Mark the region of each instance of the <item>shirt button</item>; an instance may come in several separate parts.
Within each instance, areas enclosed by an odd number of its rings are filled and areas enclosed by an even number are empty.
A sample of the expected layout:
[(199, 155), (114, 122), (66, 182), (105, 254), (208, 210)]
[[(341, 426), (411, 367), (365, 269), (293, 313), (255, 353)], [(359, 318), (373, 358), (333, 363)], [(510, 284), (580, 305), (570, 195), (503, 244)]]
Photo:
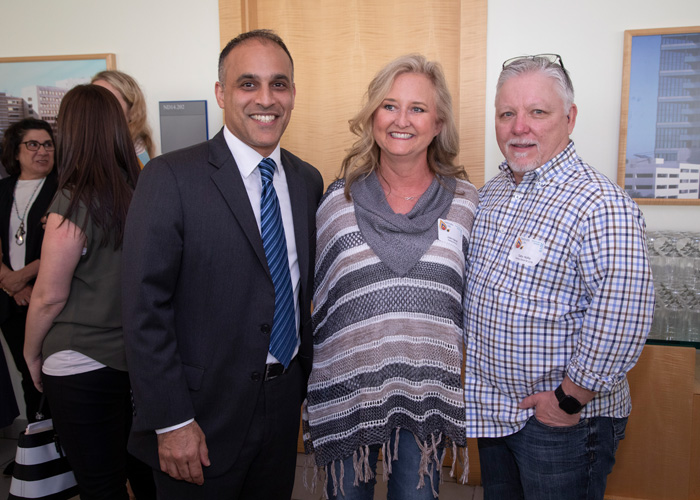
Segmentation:
[(261, 374), (258, 372), (252, 372), (250, 377), (252, 381), (257, 381), (261, 380)]
[(266, 324), (262, 324), (260, 328), (261, 333), (265, 334), (266, 335), (270, 334), (271, 330), (271, 329), (270, 325)]

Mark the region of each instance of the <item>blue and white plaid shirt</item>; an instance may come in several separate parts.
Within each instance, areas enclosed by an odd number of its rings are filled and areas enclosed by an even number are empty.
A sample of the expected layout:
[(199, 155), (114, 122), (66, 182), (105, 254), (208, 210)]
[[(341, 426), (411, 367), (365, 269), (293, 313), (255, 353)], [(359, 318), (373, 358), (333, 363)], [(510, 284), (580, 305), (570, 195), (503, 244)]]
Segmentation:
[(480, 203), (470, 241), (465, 298), (466, 373), (465, 384), (467, 435), (471, 437), (499, 437), (519, 431), (535, 409), (519, 410), (518, 403), (532, 393), (554, 390), (567, 374), (575, 384), (599, 393), (582, 411), (582, 416), (628, 417), (632, 407), (625, 373), (637, 362), (652, 322), (654, 293), (645, 240), (645, 224), (638, 206), (625, 192), (579, 158), (571, 141), (565, 150), (544, 165), (526, 174), (518, 186), (506, 162), (500, 166), (501, 172), (480, 190)]

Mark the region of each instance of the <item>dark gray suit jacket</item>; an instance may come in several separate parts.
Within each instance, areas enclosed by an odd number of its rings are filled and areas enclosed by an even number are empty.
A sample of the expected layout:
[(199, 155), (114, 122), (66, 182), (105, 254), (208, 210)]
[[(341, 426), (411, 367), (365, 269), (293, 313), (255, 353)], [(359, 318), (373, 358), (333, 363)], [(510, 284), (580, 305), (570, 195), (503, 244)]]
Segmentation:
[[(127, 220), (123, 256), (123, 318), (127, 357), (135, 402), (135, 414), (129, 448), (132, 453), (159, 470), (155, 429), (168, 427), (195, 418), (205, 433), (212, 466), (205, 469), (205, 475), (217, 476), (232, 467), (250, 423), (265, 367), (274, 308), (274, 291), (259, 230), (240, 174), (221, 131), (210, 141), (152, 159), (139, 178)], [(324, 185), (319, 171), (283, 149), (281, 154), (289, 189), (300, 272), (301, 345), (298, 353), (305, 375), (299, 390), (305, 392), (312, 356), (310, 305), (312, 295), (315, 247), (315, 213)]]

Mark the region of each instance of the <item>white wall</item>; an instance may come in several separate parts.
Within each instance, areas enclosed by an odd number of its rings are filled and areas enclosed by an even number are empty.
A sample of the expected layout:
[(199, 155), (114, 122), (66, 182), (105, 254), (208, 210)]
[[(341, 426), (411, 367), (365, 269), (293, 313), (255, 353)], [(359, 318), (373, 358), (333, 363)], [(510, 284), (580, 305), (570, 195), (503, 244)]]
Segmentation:
[[(3, 0), (0, 36), (0, 57), (113, 52), (117, 55), (117, 67), (137, 78), (147, 95), (151, 125), (159, 144), (158, 101), (208, 99), (210, 137), (222, 126), (222, 116), (213, 94), (219, 48), (218, 0), (123, 0), (110, 9), (107, 2), (82, 0), (37, 0), (31, 1)], [(700, 2), (693, 0), (587, 0), (583, 2), (563, 2), (555, 0), (531, 0), (525, 4), (511, 0), (489, 0), (488, 15), (486, 133), (486, 179), (493, 177), (502, 158), (494, 137), (493, 99), (496, 80), (503, 60), (518, 55), (552, 52), (561, 54), (574, 82), (579, 113), (573, 137), (582, 158), (616, 181), (624, 30), (663, 27), (700, 25)], [(700, 206), (676, 207), (643, 205), (649, 229), (700, 230)]]
[(207, 99), (209, 119), (209, 136), (213, 136), (222, 125), (222, 115), (214, 97), (214, 85), (216, 81), (219, 47), (218, 0), (121, 0), (117, 2), (82, 0), (1, 0), (0, 57), (103, 53), (116, 53), (117, 68), (135, 77), (146, 94), (149, 119), (160, 152), (159, 101)]
[[(135, 77), (146, 94), (149, 119), (160, 152), (160, 135), (158, 101), (207, 99), (210, 138), (223, 126), (222, 114), (214, 97), (214, 84), (217, 78), (219, 46), (218, 0), (122, 0), (115, 2), (84, 0), (0, 0), (0, 57), (36, 56), (99, 53), (116, 53), (117, 68)], [(25, 412), (21, 389), (9, 351), (5, 350), (23, 419)]]
[[(115, 52), (118, 68), (136, 77), (146, 94), (150, 121), (159, 144), (158, 101), (208, 99), (210, 137), (222, 126), (222, 116), (213, 94), (219, 47), (218, 0), (124, 0), (112, 3), (88, 0), (1, 0), (0, 57)], [(579, 113), (574, 135), (579, 155), (612, 179), (616, 180), (624, 30), (663, 27), (700, 25), (700, 3), (696, 0), (589, 0), (581, 2), (562, 2), (558, 0), (530, 0), (524, 3), (513, 0), (489, 0), (487, 66), (486, 179), (493, 177), (502, 158), (494, 137), (493, 105), (495, 84), (503, 60), (518, 55), (552, 52), (561, 54), (574, 82)], [(649, 229), (700, 230), (700, 206), (670, 207), (643, 205)]]
[[(487, 47), (486, 160), (486, 179), (493, 177), (502, 158), (494, 136), (494, 110), (495, 86), (503, 61), (514, 56), (543, 53), (556, 53), (561, 55), (574, 83), (578, 113), (577, 123), (572, 137), (576, 143), (577, 151), (583, 159), (613, 180), (617, 180), (617, 165), (624, 35), (624, 30), (700, 25), (700, 2), (692, 0), (589, 0), (578, 2), (565, 2), (554, 0), (532, 0), (522, 3), (511, 0), (489, 0)], [(666, 206), (642, 205), (648, 228), (654, 230), (664, 229), (700, 231), (700, 206)]]

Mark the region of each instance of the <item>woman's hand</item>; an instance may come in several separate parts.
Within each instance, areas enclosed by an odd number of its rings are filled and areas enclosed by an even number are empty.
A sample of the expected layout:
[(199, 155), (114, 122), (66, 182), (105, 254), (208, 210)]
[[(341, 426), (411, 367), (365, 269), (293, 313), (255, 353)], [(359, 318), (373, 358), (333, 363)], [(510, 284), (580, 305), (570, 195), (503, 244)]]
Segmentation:
[(22, 270), (18, 271), (13, 271), (9, 270), (2, 277), (1, 285), (3, 289), (8, 295), (13, 296), (22, 290), (26, 285), (29, 280), (26, 277)]
[(24, 288), (14, 295), (14, 299), (18, 306), (28, 306), (29, 304), (33, 288), (30, 284), (24, 287)]
[(39, 268), (40, 259), (36, 259), (18, 271), (13, 271), (7, 266), (3, 264), (0, 270), (0, 286), (8, 295), (13, 296), (19, 292), (31, 281), (37, 276)]
[(29, 369), (34, 385), (38, 391), (43, 393), (43, 386), (41, 378), (41, 374), (42, 360), (41, 353), (30, 357), (27, 355), (26, 348), (25, 350), (25, 360)]

